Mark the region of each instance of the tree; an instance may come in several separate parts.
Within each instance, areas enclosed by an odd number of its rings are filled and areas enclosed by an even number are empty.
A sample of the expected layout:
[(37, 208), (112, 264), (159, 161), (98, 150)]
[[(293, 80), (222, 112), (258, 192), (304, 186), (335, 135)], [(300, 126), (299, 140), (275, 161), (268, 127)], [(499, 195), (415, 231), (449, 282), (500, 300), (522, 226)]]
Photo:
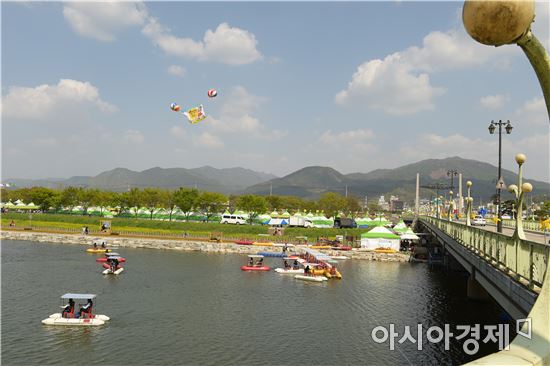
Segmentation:
[(282, 197), (274, 195), (270, 196), (268, 196), (265, 198), (268, 206), (268, 210), (271, 211), (278, 210), (276, 209), (281, 209), (283, 205), (283, 202)]
[(267, 203), (265, 198), (261, 196), (253, 195), (243, 195), (238, 198), (236, 203), (238, 208), (249, 213), (249, 222), (252, 223), (253, 219), (263, 212), (267, 209)]
[(75, 187), (66, 187), (61, 193), (60, 202), (62, 206), (70, 211), (78, 204), (78, 201), (79, 189)]
[(50, 207), (55, 206), (55, 202), (56, 198), (59, 202), (59, 196), (60, 196), (59, 192), (47, 188), (41, 187), (34, 187), (28, 191), (29, 195), (28, 198), (29, 202), (28, 203), (32, 202), (39, 206), (43, 212), (47, 211)]
[(161, 198), (161, 194), (158, 188), (145, 188), (142, 193), (143, 204), (147, 207), (149, 212), (150, 212), (150, 217), (151, 221), (153, 217), (153, 212), (157, 209), (160, 204)]
[(323, 194), (319, 200), (318, 207), (326, 213), (327, 217), (336, 217), (339, 211), (344, 209), (346, 204), (346, 199), (341, 195), (337, 193), (332, 192), (328, 192)]
[(345, 204), (345, 209), (349, 214), (353, 218), (357, 212), (361, 211), (362, 206), (360, 205), (358, 197), (352, 194), (345, 198), (346, 203)]
[(116, 193), (108, 191), (98, 191), (98, 195), (94, 196), (93, 203), (95, 205), (101, 208), (100, 209), (101, 215), (107, 206), (117, 206), (117, 200), (116, 202), (117, 195)]
[(213, 192), (203, 192), (199, 195), (198, 204), (199, 207), (206, 216), (206, 221), (208, 222), (210, 218), (216, 213), (218, 213), (226, 206), (227, 202), (227, 197), (221, 193)]
[(169, 221), (172, 221), (172, 215), (175, 210), (177, 206), (174, 200), (174, 193), (173, 191), (165, 190), (161, 190), (160, 192), (159, 190), (160, 196), (160, 206), (166, 209), (169, 213)]
[(97, 189), (85, 189), (79, 188), (77, 192), (77, 199), (83, 209), (83, 214), (86, 215), (88, 209), (97, 198), (101, 192)]
[(142, 191), (141, 191), (137, 188), (131, 188), (126, 197), (128, 206), (129, 207), (134, 209), (135, 216), (137, 219), (139, 209), (143, 206), (144, 199)]
[(197, 207), (199, 199), (199, 195), (200, 195), (198, 190), (193, 188), (193, 189), (181, 187), (173, 193), (173, 197), (172, 199), (176, 206), (183, 212), (185, 216), (187, 221), (191, 212), (193, 208)]

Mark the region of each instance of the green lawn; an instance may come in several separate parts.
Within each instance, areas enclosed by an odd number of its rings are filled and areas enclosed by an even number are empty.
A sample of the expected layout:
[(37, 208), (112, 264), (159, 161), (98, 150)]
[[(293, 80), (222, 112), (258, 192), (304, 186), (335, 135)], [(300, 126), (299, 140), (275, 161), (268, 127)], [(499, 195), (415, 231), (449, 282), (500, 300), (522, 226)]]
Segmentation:
[[(127, 233), (149, 235), (168, 235), (181, 236), (185, 233), (192, 237), (208, 237), (211, 232), (222, 232), (224, 237), (256, 239), (268, 239), (276, 237), (263, 236), (268, 233), (268, 227), (261, 225), (234, 225), (215, 223), (160, 221), (156, 220), (121, 218), (104, 219), (110, 220), (113, 232), (123, 234)], [(31, 226), (37, 228), (51, 228), (71, 231), (78, 230), (87, 225), (92, 232), (100, 230), (100, 219), (96, 217), (73, 215), (47, 214), (32, 214), (32, 220), (28, 214), (16, 213), (2, 214), (1, 221), (3, 227), (7, 227), (11, 220), (15, 221), (17, 227), (27, 227)], [(332, 239), (337, 235), (349, 235), (358, 236), (369, 229), (331, 229), (293, 228), (285, 228), (285, 237), (276, 240), (292, 239), (299, 236), (307, 236), (310, 242), (314, 242), (319, 237), (326, 237)]]

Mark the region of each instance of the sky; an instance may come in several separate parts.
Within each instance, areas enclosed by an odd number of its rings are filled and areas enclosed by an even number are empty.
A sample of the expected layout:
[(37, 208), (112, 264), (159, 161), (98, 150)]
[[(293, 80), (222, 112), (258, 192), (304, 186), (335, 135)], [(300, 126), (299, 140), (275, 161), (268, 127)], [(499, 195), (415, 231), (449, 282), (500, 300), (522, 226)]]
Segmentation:
[[(498, 135), (488, 134), (490, 120), (510, 120), (514, 128), (511, 135), (503, 135), (502, 167), (517, 172), (514, 156), (519, 152), (526, 154), (525, 177), (549, 182), (549, 122), (540, 85), (525, 55), (517, 45), (494, 47), (478, 44), (465, 31), (461, 20), (462, 2), (109, 2), (1, 2), (2, 132), (2, 178), (66, 178), (78, 175), (92, 176), (119, 167), (140, 171), (154, 167), (194, 168), (207, 165), (219, 168), (242, 167), (282, 176), (307, 166), (329, 166), (345, 174), (397, 167), (425, 159), (458, 156), (498, 165)], [(550, 50), (548, 2), (537, 2), (533, 33)], [(200, 123), (191, 125), (183, 114), (169, 110), (173, 101), (185, 109), (202, 104), (208, 117)], [(217, 89), (218, 97), (207, 96), (208, 89)]]

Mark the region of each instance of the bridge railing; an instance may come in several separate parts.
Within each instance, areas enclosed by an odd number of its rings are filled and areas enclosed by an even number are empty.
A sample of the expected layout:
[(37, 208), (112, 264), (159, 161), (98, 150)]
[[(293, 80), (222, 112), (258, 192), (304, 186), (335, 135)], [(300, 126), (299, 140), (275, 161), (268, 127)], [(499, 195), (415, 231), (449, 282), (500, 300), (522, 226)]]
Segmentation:
[[(523, 228), (527, 230), (534, 231), (542, 232), (544, 231), (541, 222), (530, 220), (523, 220), (522, 222)], [(502, 222), (503, 226), (506, 227), (515, 228), (516, 226), (516, 221), (511, 219), (503, 219)]]
[(521, 282), (528, 284), (530, 288), (541, 287), (548, 266), (550, 255), (550, 246), (526, 240), (515, 239), (509, 236), (502, 234), (488, 231), (458, 223), (432, 217), (423, 216), (420, 219), (435, 226), (453, 238), (460, 244), (477, 254), (498, 269), (506, 271), (510, 276), (514, 277)]

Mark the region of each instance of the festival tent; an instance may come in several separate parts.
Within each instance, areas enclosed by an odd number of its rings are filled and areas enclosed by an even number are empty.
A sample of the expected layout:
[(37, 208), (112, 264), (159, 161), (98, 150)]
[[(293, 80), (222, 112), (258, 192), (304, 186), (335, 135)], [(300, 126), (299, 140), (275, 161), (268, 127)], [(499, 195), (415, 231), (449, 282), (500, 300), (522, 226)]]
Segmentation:
[(398, 221), (400, 222), (393, 227), (393, 231), (394, 231), (399, 234), (402, 233), (406, 232), (408, 228), (406, 224), (402, 221)]
[(322, 211), (321, 213), (316, 216), (312, 217), (311, 220), (315, 228), (333, 228), (334, 226), (334, 220), (326, 217), (323, 213)]
[(260, 214), (262, 215), (258, 215), (256, 219), (257, 221), (264, 225), (269, 223), (270, 219), (271, 221), (271, 216), (268, 214)]
[(401, 240), (418, 240), (419, 238), (413, 231), (411, 228), (409, 228), (400, 236)]
[(286, 219), (277, 218), (273, 218), (267, 223), (271, 226), (277, 226), (288, 225), (288, 220)]
[(369, 217), (364, 217), (366, 218), (359, 218), (355, 219), (358, 228), (367, 228), (371, 225), (372, 221)]
[(379, 217), (377, 217), (371, 221), (371, 226), (385, 226), (390, 224), (390, 220), (389, 222), (385, 217), (381, 216)]
[(389, 230), (383, 227), (376, 227), (368, 232), (361, 234), (361, 247), (370, 250), (374, 250), (380, 248), (389, 248), (394, 250), (399, 251), (400, 247), (400, 237)]

